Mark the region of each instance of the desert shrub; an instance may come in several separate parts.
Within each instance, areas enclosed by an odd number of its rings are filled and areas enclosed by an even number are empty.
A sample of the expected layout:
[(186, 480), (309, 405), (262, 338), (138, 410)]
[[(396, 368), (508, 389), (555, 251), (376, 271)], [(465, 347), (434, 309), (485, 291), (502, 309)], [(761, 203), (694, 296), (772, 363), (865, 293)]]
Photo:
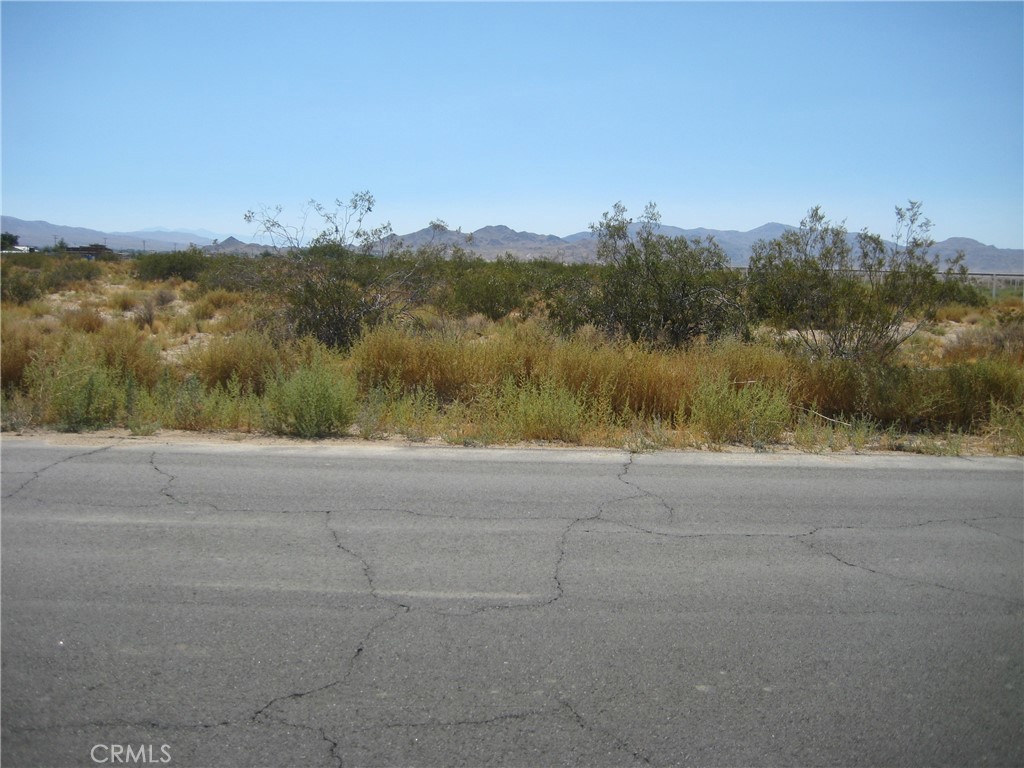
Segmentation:
[(966, 272), (959, 273), (951, 272), (943, 276), (941, 283), (936, 290), (935, 299), (940, 308), (945, 305), (959, 305), (977, 308), (986, 306), (989, 302), (986, 293), (982, 287), (969, 281)]
[(140, 256), (135, 260), (135, 270), (139, 279), (149, 281), (164, 281), (175, 277), (185, 281), (195, 281), (209, 265), (208, 258), (199, 248), (192, 247), (183, 251), (151, 253)]
[(525, 304), (530, 283), (530, 265), (509, 255), (492, 262), (481, 259), (462, 259), (455, 262), (458, 267), (452, 270), (448, 279), (449, 294), (442, 307), (461, 316), (480, 314), (491, 320), (501, 319), (516, 309), (520, 309)]
[(345, 433), (354, 421), (356, 413), (356, 383), (347, 377), (337, 376), (327, 365), (301, 366), (287, 375), (280, 375), (269, 382), (264, 397), (265, 423), (268, 430), (278, 434), (293, 435), (307, 440)]
[(235, 293), (248, 293), (256, 291), (268, 291), (280, 286), (280, 281), (275, 278), (284, 268), (286, 260), (278, 257), (272, 257), (256, 259), (228, 254), (206, 256), (205, 268), (196, 277), (197, 287), (200, 294), (219, 290)]
[(28, 269), (10, 265), (5, 257), (0, 275), (0, 296), (3, 300), (16, 304), (24, 304), (39, 298), (45, 292), (41, 274), (38, 270)]
[(109, 305), (111, 308), (121, 312), (129, 312), (135, 309), (140, 303), (140, 298), (137, 292), (133, 291), (120, 291), (110, 296)]
[(583, 264), (556, 282), (552, 280), (543, 286), (543, 298), (549, 322), (561, 336), (571, 336), (585, 329), (593, 329), (605, 335), (605, 329), (598, 326), (597, 322), (599, 305), (601, 298), (600, 278), (607, 270), (606, 266)]
[(960, 333), (953, 342), (946, 347), (944, 358), (949, 362), (977, 360), (988, 357), (999, 357), (1024, 366), (1024, 318), (990, 326), (983, 326), (970, 328)]
[(653, 205), (649, 206), (635, 230), (622, 204), (616, 204), (612, 213), (605, 213), (601, 223), (592, 227), (598, 240), (598, 257), (607, 266), (600, 274), (595, 291), (580, 308), (591, 315), (588, 321), (607, 332), (620, 334), (634, 341), (644, 341), (677, 346), (698, 338), (716, 339), (729, 334), (745, 335), (747, 331), (745, 316), (740, 303), (741, 281), (738, 273), (730, 269), (725, 252), (712, 240), (674, 238), (656, 233), (660, 217)]
[(812, 357), (884, 361), (934, 314), (936, 307), (949, 300), (948, 291), (963, 275), (955, 261), (940, 274), (938, 257), (930, 258), (928, 252), (933, 243), (928, 236), (931, 223), (921, 217), (920, 204), (912, 201), (907, 209), (897, 208), (898, 232), (895, 245), (889, 246), (878, 236), (864, 231), (856, 236), (856, 249), (843, 226), (831, 224), (817, 206), (809, 212), (798, 230), (790, 230), (770, 241), (760, 241), (753, 247), (747, 282), (747, 296), (752, 315), (775, 326), (780, 331), (791, 329)]
[(21, 387), (25, 371), (32, 359), (34, 351), (40, 348), (43, 342), (43, 333), (41, 328), (31, 322), (15, 319), (12, 314), (5, 310), (0, 325), (0, 382), (5, 390)]
[(175, 290), (169, 287), (165, 286), (157, 289), (152, 293), (152, 298), (157, 307), (164, 307), (174, 302), (177, 298), (177, 294)]
[(1016, 409), (1024, 406), (1024, 368), (1007, 360), (985, 359), (972, 363), (958, 363), (943, 369), (943, 400), (939, 420), (952, 428), (971, 429), (990, 419), (994, 409)]
[(54, 260), (42, 273), (43, 286), (45, 291), (54, 292), (62, 290), (72, 284), (80, 282), (91, 282), (97, 280), (103, 274), (103, 268), (95, 262), (75, 257), (67, 257)]
[(1024, 405), (1012, 407), (995, 404), (992, 409), (986, 431), (990, 441), (996, 452), (1014, 455), (1024, 455)]
[(680, 401), (678, 423), (690, 422), (697, 427), (711, 444), (741, 442), (756, 445), (776, 442), (792, 421), (792, 411), (786, 391), (759, 383), (737, 384), (724, 374), (703, 375), (696, 389), (691, 396)]
[(124, 403), (124, 390), (114, 374), (97, 360), (90, 350), (83, 345), (69, 345), (51, 366), (42, 358), (36, 358), (28, 367), (25, 373), (28, 389), (39, 406), (44, 423), (54, 424), (62, 431), (76, 432), (113, 425)]
[(50, 254), (38, 251), (25, 253), (15, 252), (4, 253), (2, 257), (2, 263), (5, 265), (31, 270), (42, 270), (54, 261), (54, 257)]
[(162, 420), (163, 426), (174, 429), (189, 430), (202, 429), (205, 425), (204, 420), (205, 388), (197, 375), (189, 375), (181, 382), (176, 381), (166, 370), (154, 390), (156, 401), (163, 404)]
[(339, 349), (348, 349), (358, 338), (364, 328), (373, 327), (394, 316), (401, 310), (403, 302), (402, 291), (386, 281), (364, 275), (358, 263), (342, 255), (335, 259), (323, 260), (310, 260), (297, 265), (282, 284), (282, 294), (287, 305), (286, 315), (297, 336), (312, 336), (327, 346)]
[(225, 386), (235, 377), (246, 391), (262, 394), (267, 381), (272, 380), (279, 370), (290, 368), (287, 349), (278, 348), (267, 335), (252, 331), (245, 331), (228, 337), (214, 337), (208, 344), (187, 354), (182, 362), (185, 369), (195, 374), (206, 387)]
[(524, 440), (543, 440), (579, 443), (589, 422), (585, 400), (554, 381), (520, 382), (510, 376), (498, 384), (482, 388), (469, 406), (470, 421), (475, 427), (472, 434), (483, 442), (506, 442)]
[(140, 305), (136, 307), (133, 313), (133, 318), (136, 325), (140, 330), (148, 327), (153, 330), (156, 320), (156, 306), (152, 296), (146, 296)]
[(104, 327), (106, 323), (105, 318), (93, 309), (81, 308), (75, 308), (64, 312), (62, 320), (63, 324), (70, 329), (87, 333), (96, 333)]
[(138, 330), (125, 320), (106, 325), (93, 339), (94, 346), (100, 359), (106, 367), (125, 380), (130, 379), (148, 390), (155, 386), (163, 371), (164, 367), (157, 345), (148, 335)]
[(212, 319), (219, 310), (235, 307), (244, 300), (244, 296), (239, 293), (220, 288), (216, 288), (203, 294), (193, 302), (191, 310), (192, 315), (196, 320)]

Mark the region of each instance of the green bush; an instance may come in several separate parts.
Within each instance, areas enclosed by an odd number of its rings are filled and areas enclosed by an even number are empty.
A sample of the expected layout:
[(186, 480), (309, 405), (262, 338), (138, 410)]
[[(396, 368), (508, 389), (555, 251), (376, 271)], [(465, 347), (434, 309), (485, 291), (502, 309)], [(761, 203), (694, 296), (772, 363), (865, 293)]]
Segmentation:
[(844, 226), (830, 223), (819, 207), (812, 208), (798, 230), (789, 230), (771, 241), (760, 241), (753, 246), (747, 282), (747, 298), (751, 313), (782, 331), (792, 330), (807, 352), (816, 359), (833, 358), (878, 362), (886, 360), (931, 317), (942, 302), (965, 292), (955, 285), (965, 279), (956, 259), (941, 273), (939, 257), (928, 257), (933, 241), (927, 236), (931, 223), (921, 217), (920, 204), (912, 201), (907, 209), (896, 207), (898, 227), (895, 245), (886, 244), (880, 236), (865, 232), (857, 234), (855, 247)]
[(97, 280), (103, 273), (103, 268), (95, 262), (76, 257), (66, 257), (55, 260), (50, 267), (43, 271), (43, 286), (46, 291), (53, 292), (59, 291), (76, 282), (89, 282)]
[(159, 349), (155, 341), (146, 334), (141, 332), (128, 322), (121, 321), (107, 324), (93, 337), (92, 343), (105, 366), (124, 380), (131, 379), (144, 388), (150, 389), (155, 386), (164, 368)]
[(114, 425), (125, 401), (124, 387), (115, 374), (95, 358), (87, 348), (70, 345), (51, 368), (39, 359), (30, 364), (25, 374), (29, 391), (40, 405), (44, 422), (55, 424), (61, 431), (78, 432)]
[(296, 336), (311, 336), (332, 349), (348, 349), (358, 338), (364, 328), (376, 326), (396, 313), (403, 302), (401, 291), (384, 278), (380, 280), (365, 273), (365, 261), (341, 255), (333, 259), (308, 260), (295, 265), (292, 271), (283, 278), (282, 293), (287, 305), (286, 313)]
[(264, 290), (273, 290), (280, 287), (275, 281), (275, 277), (281, 270), (286, 260), (278, 257), (269, 257), (256, 259), (235, 255), (224, 254), (207, 256), (202, 270), (196, 278), (199, 291), (206, 292), (221, 290), (243, 293)]
[(700, 429), (708, 441), (713, 444), (740, 442), (755, 445), (776, 442), (792, 421), (792, 411), (786, 391), (757, 383), (736, 384), (723, 374), (704, 375), (688, 402), (681, 403), (677, 422), (688, 420)]
[(165, 252), (145, 254), (137, 258), (135, 262), (136, 274), (140, 280), (157, 281), (167, 280), (175, 277), (187, 281), (195, 281), (209, 265), (209, 260), (203, 251), (196, 247), (192, 247), (184, 251)]
[(44, 287), (40, 271), (9, 265), (5, 258), (0, 275), (0, 295), (4, 301), (9, 301), (16, 304), (25, 304), (42, 296)]
[(155, 393), (157, 401), (164, 404), (164, 412), (163, 425), (173, 429), (190, 430), (202, 429), (205, 425), (204, 418), (204, 409), (205, 391), (202, 383), (196, 375), (190, 375), (181, 383), (174, 380), (166, 371), (158, 383)]
[(992, 359), (952, 365), (944, 370), (945, 397), (942, 412), (943, 420), (952, 428), (971, 429), (988, 420), (995, 409), (1020, 409), (1024, 404), (1024, 368), (1005, 360)]
[(586, 401), (563, 386), (551, 380), (518, 382), (514, 377), (508, 376), (500, 384), (483, 388), (469, 407), (471, 421), (478, 426), (478, 435), (484, 442), (497, 441), (541, 440), (577, 443), (581, 441), (588, 422), (588, 412)]
[(345, 433), (354, 421), (356, 413), (356, 384), (350, 378), (336, 375), (325, 365), (302, 366), (286, 376), (281, 376), (269, 383), (264, 397), (265, 411), (265, 424), (268, 430), (276, 434), (291, 435), (306, 439), (313, 439)]
[(660, 217), (653, 205), (649, 205), (636, 230), (622, 205), (617, 203), (612, 214), (605, 213), (601, 223), (592, 227), (598, 240), (597, 255), (607, 267), (601, 272), (596, 295), (582, 305), (594, 313), (590, 322), (609, 333), (621, 334), (633, 341), (645, 341), (677, 346), (701, 337), (713, 339), (728, 335), (747, 335), (746, 321), (740, 303), (741, 277), (728, 267), (728, 258), (720, 246), (712, 240), (674, 238), (656, 233)]

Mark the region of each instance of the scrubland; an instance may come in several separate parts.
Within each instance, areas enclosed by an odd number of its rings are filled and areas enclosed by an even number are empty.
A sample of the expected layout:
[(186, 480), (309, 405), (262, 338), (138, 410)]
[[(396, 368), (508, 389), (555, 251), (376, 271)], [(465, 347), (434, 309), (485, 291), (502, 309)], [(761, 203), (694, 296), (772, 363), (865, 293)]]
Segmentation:
[(730, 321), (709, 334), (699, 330), (682, 342), (613, 331), (572, 307), (592, 293), (604, 267), (504, 260), (485, 262), (460, 254), (409, 254), (397, 259), (353, 258), (342, 272), (328, 259), (208, 257), (188, 252), (106, 262), (85, 262), (56, 254), (4, 255), (2, 322), (2, 426), (5, 431), (48, 429), (75, 432), (115, 428), (140, 436), (170, 429), (356, 440), (403, 439), (465, 445), (544, 443), (622, 447), (634, 451), (674, 448), (722, 450), (734, 445), (760, 451), (905, 451), (935, 454), (1024, 454), (1024, 305), (1018, 293), (993, 299), (964, 289), (925, 318), (906, 317), (912, 335), (885, 359), (809, 355), (792, 329), (770, 324), (749, 310), (741, 327)]

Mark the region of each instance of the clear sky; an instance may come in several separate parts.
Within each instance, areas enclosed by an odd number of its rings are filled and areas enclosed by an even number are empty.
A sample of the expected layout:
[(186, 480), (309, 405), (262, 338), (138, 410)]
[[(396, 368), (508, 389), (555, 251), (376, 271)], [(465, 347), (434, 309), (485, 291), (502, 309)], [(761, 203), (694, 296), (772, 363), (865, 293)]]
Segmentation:
[(287, 221), (298, 221), (305, 200), (331, 201), (368, 188), (378, 200), (368, 225), (390, 220), (398, 234), (419, 230), (438, 217), (467, 232), (492, 223), (560, 237), (585, 229), (620, 200), (638, 217), (647, 201), (657, 202), (665, 225), (747, 230), (770, 221), (796, 224), (815, 203), (851, 229), (893, 234), (894, 206), (920, 199), (938, 240), (960, 235), (1003, 247), (1024, 247), (1024, 3), (536, 3), (6, 2), (2, 4), (2, 190), (4, 214), (108, 231), (163, 227), (209, 230), (253, 240), (254, 227), (242, 221), (246, 209), (281, 204)]

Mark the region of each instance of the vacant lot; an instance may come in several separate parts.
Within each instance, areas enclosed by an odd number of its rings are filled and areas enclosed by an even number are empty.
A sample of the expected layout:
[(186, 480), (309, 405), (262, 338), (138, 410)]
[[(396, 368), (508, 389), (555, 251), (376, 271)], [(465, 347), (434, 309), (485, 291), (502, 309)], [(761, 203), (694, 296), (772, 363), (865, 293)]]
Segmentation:
[(204, 256), (152, 255), (146, 259), (96, 263), (43, 254), (4, 258), (2, 337), (3, 423), (4, 430), (54, 429), (75, 432), (114, 428), (140, 435), (168, 429), (318, 437), (403, 438), (472, 446), (539, 441), (630, 448), (791, 448), (813, 452), (891, 450), (941, 454), (1024, 453), (1024, 311), (1017, 297), (948, 302), (917, 329), (892, 358), (882, 361), (815, 358), (799, 347), (794, 334), (759, 323), (751, 311), (744, 330), (674, 345), (626, 338), (586, 323), (567, 329), (565, 321), (587, 280), (600, 280), (600, 266), (408, 255), (401, 258), (354, 260), (341, 277), (321, 262)]

